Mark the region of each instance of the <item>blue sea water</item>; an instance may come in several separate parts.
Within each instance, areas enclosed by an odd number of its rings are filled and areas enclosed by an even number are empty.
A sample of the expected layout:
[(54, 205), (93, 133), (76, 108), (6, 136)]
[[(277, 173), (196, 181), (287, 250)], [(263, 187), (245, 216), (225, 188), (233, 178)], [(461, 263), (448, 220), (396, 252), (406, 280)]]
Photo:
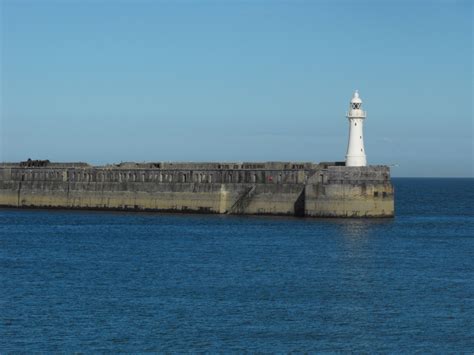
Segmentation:
[(0, 352), (150, 352), (159, 351), (174, 352), (203, 351), (214, 352), (243, 351), (260, 352), (319, 351), (473, 353), (474, 346), (474, 179), (394, 179), (396, 190), (396, 218), (380, 220), (315, 219), (90, 212), (33, 210), (0, 210)]

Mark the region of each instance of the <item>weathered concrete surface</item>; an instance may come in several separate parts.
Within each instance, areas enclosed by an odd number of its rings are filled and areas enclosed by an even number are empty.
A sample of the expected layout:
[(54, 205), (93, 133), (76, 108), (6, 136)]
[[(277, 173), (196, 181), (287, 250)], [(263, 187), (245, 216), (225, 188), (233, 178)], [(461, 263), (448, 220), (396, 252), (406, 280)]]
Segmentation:
[(394, 192), (389, 175), (389, 168), (384, 166), (376, 167), (357, 167), (331, 166), (326, 169), (319, 170), (309, 179), (306, 187), (305, 202), (305, 215), (309, 216), (328, 217), (394, 217)]
[(384, 166), (354, 167), (336, 166), (330, 163), (315, 164), (311, 163), (272, 162), (266, 163), (126, 163), (101, 167), (95, 167), (82, 163), (48, 163), (44, 166), (25, 166), (18, 163), (0, 163), (0, 206), (15, 207), (36, 207), (135, 210), (210, 213), (291, 215), (322, 217), (390, 217), (394, 215), (393, 189), (390, 181), (389, 168)]

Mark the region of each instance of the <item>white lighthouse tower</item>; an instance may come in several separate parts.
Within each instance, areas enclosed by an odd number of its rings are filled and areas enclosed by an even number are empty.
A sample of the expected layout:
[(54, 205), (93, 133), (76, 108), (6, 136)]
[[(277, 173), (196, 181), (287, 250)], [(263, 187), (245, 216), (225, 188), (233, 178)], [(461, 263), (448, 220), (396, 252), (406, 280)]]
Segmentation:
[(362, 101), (359, 96), (358, 90), (356, 90), (350, 102), (349, 112), (346, 114), (349, 121), (349, 138), (346, 159), (346, 166), (366, 166), (367, 164), (363, 136), (363, 124), (366, 117), (366, 112), (361, 109)]

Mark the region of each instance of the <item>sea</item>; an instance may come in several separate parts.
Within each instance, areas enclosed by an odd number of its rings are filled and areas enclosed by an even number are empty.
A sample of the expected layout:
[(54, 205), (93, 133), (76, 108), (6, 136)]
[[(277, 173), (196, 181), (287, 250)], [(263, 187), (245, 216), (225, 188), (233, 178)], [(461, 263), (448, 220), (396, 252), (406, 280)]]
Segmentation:
[(72, 211), (0, 209), (0, 353), (126, 352), (131, 353), (246, 352), (285, 353), (289, 352), (438, 353), (474, 353), (474, 179), (395, 178), (396, 200), (396, 217), (392, 219), (320, 219), (302, 218)]

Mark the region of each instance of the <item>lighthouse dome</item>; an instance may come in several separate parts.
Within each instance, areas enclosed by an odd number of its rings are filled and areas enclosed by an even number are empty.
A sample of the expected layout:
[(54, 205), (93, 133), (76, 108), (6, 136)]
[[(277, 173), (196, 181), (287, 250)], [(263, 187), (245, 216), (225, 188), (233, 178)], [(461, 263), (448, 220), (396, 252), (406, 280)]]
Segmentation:
[(359, 96), (358, 90), (356, 90), (353, 95), (352, 99), (351, 100), (351, 104), (354, 103), (362, 103), (362, 101)]

